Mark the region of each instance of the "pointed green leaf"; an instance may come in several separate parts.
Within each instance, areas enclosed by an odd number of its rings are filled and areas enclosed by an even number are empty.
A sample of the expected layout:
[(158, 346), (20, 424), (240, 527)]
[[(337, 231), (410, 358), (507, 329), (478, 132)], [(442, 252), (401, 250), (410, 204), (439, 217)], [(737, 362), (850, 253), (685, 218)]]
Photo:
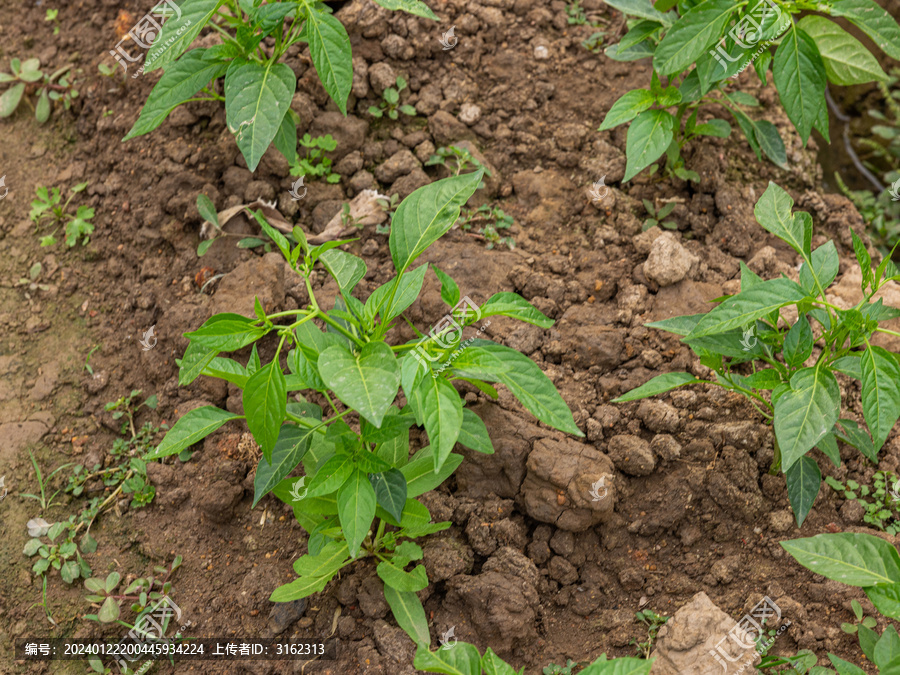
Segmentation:
[(438, 471), (456, 443), (463, 420), (462, 402), (459, 394), (450, 382), (442, 377), (424, 377), (413, 393), (414, 404), (422, 411), (424, 424), (431, 447), (435, 449), (434, 460), (434, 470)]
[(825, 90), (827, 84), (825, 66), (813, 39), (802, 30), (794, 26), (784, 37), (775, 54), (773, 65), (774, 80), (782, 104), (789, 118), (796, 128), (805, 147), (816, 120), (826, 107)]
[(462, 445), (473, 450), (486, 454), (493, 454), (494, 450), (486, 425), (478, 415), (468, 408), (463, 408), (463, 419), (458, 441)]
[(608, 111), (598, 131), (605, 131), (631, 121), (640, 114), (652, 107), (655, 102), (655, 97), (649, 90), (637, 89), (628, 92), (618, 99)]
[(310, 429), (305, 429), (289, 424), (284, 424), (281, 428), (276, 442), (273, 449), (270, 464), (265, 457), (260, 459), (254, 480), (254, 498), (252, 506), (254, 508), (261, 498), (270, 491), (298, 466), (309, 447), (310, 437), (314, 432)]
[(802, 565), (815, 573), (851, 586), (867, 587), (882, 584), (894, 584), (900, 582), (900, 556), (894, 546), (876, 536), (856, 533), (839, 533), (835, 534), (822, 534), (809, 538), (780, 542), (783, 548)]
[(392, 515), (397, 522), (401, 520), (403, 511), (407, 500), (407, 484), (406, 477), (396, 467), (384, 472), (373, 475), (376, 504)]
[(880, 450), (900, 416), (900, 367), (892, 354), (881, 347), (871, 345), (860, 355), (862, 393), (861, 394), (864, 417), (871, 433), (876, 452)]
[(359, 552), (360, 545), (367, 534), (375, 516), (376, 504), (376, 498), (374, 490), (367, 476), (363, 471), (355, 470), (338, 491), (337, 499), (338, 503), (338, 514), (351, 556), (356, 558)]
[(429, 651), (427, 644), (419, 644), (413, 662), (414, 667), (422, 671), (438, 673), (445, 675), (482, 675), (482, 661), (477, 649), (471, 644), (456, 641), (450, 648), (440, 648), (434, 652)]
[(347, 113), (347, 101), (352, 84), (353, 74), (350, 39), (341, 22), (329, 11), (316, 6), (308, 6), (307, 21), (302, 35), (309, 43), (311, 57), (322, 85), (343, 114)]
[(255, 440), (259, 444), (265, 459), (270, 460), (285, 416), (287, 395), (285, 378), (277, 359), (259, 369), (249, 377), (243, 393), (243, 404), (248, 426)]
[(425, 3), (420, 0), (373, 0), (379, 5), (385, 8), (393, 11), (400, 10), (405, 11), (411, 14), (438, 21), (439, 19)]
[(843, 86), (868, 83), (874, 81), (885, 81), (887, 77), (875, 57), (855, 38), (834, 22), (823, 17), (808, 14), (796, 24), (813, 39), (823, 59), (828, 79), (832, 83)]
[[(212, 81), (225, 74), (229, 64), (219, 61), (210, 61), (205, 59), (206, 49), (199, 48), (190, 51), (177, 61), (168, 67), (149, 95), (137, 119), (123, 141), (149, 133), (158, 127), (174, 109), (191, 98)], [(214, 207), (211, 214), (200, 212), (205, 219), (218, 225), (217, 220), (209, 217), (216, 214)]]
[(360, 280), (365, 276), (367, 269), (365, 262), (356, 256), (338, 249), (331, 249), (321, 254), (320, 259), (328, 271), (338, 284), (341, 292), (349, 294)]
[(288, 602), (300, 599), (322, 591), (331, 579), (331, 577), (301, 577), (292, 582), (280, 586), (273, 591), (269, 599), (271, 602)]
[(319, 355), (318, 366), (323, 382), (332, 390), (342, 402), (356, 410), (376, 427), (380, 427), (385, 414), (399, 391), (400, 371), (396, 358), (388, 345), (382, 342), (368, 343), (356, 354), (350, 352), (345, 346), (331, 346)]
[(0, 118), (9, 117), (14, 113), (20, 102), (25, 91), (26, 83), (18, 83), (10, 88), (0, 96)]
[(414, 498), (437, 487), (452, 474), (463, 460), (462, 455), (451, 453), (444, 462), (439, 471), (435, 472), (434, 467), (434, 461), (429, 448), (427, 453), (424, 448), (408, 463), (400, 469), (407, 481), (407, 498)]
[(819, 442), (832, 428), (837, 421), (840, 410), (840, 389), (834, 376), (821, 361), (814, 367), (801, 369), (792, 376), (790, 384), (791, 390), (780, 397), (775, 406), (775, 417), (774, 426), (776, 437), (782, 453), (782, 470), (786, 473), (791, 467), (796, 462)]
[(546, 316), (525, 299), (515, 293), (503, 292), (494, 295), (485, 302), (480, 308), (481, 318), (497, 315), (511, 317), (546, 329), (552, 327), (554, 321)]
[(418, 189), (401, 202), (392, 219), (389, 244), (392, 258), (398, 273), (403, 272), (423, 252), (449, 230), (459, 217), (460, 207), (465, 204), (479, 186), (483, 175), (482, 170), (467, 174), (444, 179)]
[(900, 60), (900, 27), (888, 12), (872, 0), (835, 0), (831, 7), (825, 9), (833, 16), (844, 17), (863, 31), (887, 54), (894, 59)]
[(216, 314), (209, 319), (199, 328), (195, 331), (185, 334), (191, 341), (210, 350), (223, 351), (235, 351), (254, 342), (266, 334), (267, 330), (253, 325), (258, 320), (231, 313)]
[[(672, 142), (675, 123), (675, 118), (665, 110), (654, 109), (644, 111), (633, 121), (628, 130), (626, 138), (626, 152), (627, 162), (625, 175), (623, 180), (628, 181), (661, 157)], [(725, 1), (723, 0), (706, 0), (709, 1)]]
[(407, 592), (399, 591), (385, 584), (384, 590), (385, 598), (392, 611), (394, 617), (398, 624), (410, 637), (418, 645), (423, 645), (427, 648), (430, 643), (430, 636), (428, 625), (423, 606), (414, 592)]
[(255, 171), (259, 162), (273, 140), (290, 105), (296, 88), (296, 77), (291, 69), (285, 64), (272, 61), (262, 64), (236, 58), (228, 67), (224, 84), (226, 121), (230, 131), (235, 135), (237, 144), (243, 155), (250, 171)]
[(794, 202), (788, 193), (771, 180), (766, 190), (755, 206), (754, 214), (759, 224), (765, 229), (788, 244), (804, 258), (808, 258), (811, 254), (812, 224), (811, 220), (795, 218), (791, 212)]
[(390, 562), (382, 561), (377, 566), (376, 570), (378, 575), (386, 585), (402, 592), (416, 592), (428, 587), (428, 582), (425, 567), (421, 565), (417, 565), (414, 569), (409, 572), (399, 568)]
[(786, 478), (789, 500), (795, 515), (798, 527), (801, 527), (815, 500), (821, 486), (821, 473), (815, 460), (808, 456), (802, 456), (786, 473)]
[(891, 618), (896, 620), (900, 620), (900, 583), (888, 584), (884, 584), (865, 588), (865, 592), (880, 613), (886, 617)]
[(144, 460), (157, 459), (179, 453), (214, 432), (228, 421), (242, 417), (213, 406), (205, 406), (191, 411), (182, 416), (166, 434), (159, 446), (144, 457)]
[(167, 65), (179, 57), (194, 40), (216, 12), (224, 0), (186, 0), (180, 7), (180, 16), (172, 16), (164, 23), (160, 33), (148, 52), (143, 65), (145, 73)]
[(720, 39), (736, 7), (733, 0), (705, 0), (688, 11), (669, 29), (657, 48), (653, 61), (654, 66), (661, 75), (672, 75), (684, 71)]

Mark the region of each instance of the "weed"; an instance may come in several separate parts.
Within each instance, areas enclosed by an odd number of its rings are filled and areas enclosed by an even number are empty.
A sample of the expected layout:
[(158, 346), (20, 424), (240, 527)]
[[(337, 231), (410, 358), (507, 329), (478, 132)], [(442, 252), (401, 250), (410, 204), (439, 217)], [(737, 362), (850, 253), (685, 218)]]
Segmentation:
[[(829, 301), (825, 291), (835, 282), (839, 269), (839, 257), (833, 240), (812, 251), (812, 217), (804, 212), (792, 213), (793, 198), (772, 182), (754, 207), (758, 224), (790, 245), (804, 261), (799, 271), (799, 283), (783, 277), (764, 281), (742, 263), (740, 293), (716, 299), (721, 303), (708, 313), (676, 317), (646, 325), (678, 335), (699, 356), (701, 364), (715, 371), (716, 381), (701, 380), (686, 372), (666, 373), (614, 400), (621, 403), (658, 395), (681, 386), (704, 383), (742, 394), (775, 429), (774, 459), (770, 473), (785, 472), (789, 499), (800, 526), (819, 492), (822, 475), (815, 460), (807, 454), (816, 447), (838, 467), (841, 462), (838, 439), (856, 448), (873, 463), (900, 415), (900, 364), (894, 354), (870, 342), (875, 333), (900, 334), (882, 327), (880, 323), (900, 316), (900, 310), (872, 299), (887, 282), (900, 280), (900, 269), (886, 256), (873, 272), (871, 258), (863, 242), (851, 231), (853, 247), (862, 273), (862, 300), (852, 309), (839, 308)], [(836, 371), (860, 381), (862, 410), (868, 431), (853, 420), (840, 417), (842, 402)], [(786, 307), (796, 308), (795, 318), (785, 318), (780, 311)]]
[(594, 54), (599, 54), (602, 49), (604, 39), (607, 33), (606, 31), (595, 31), (580, 43), (582, 47)]
[(59, 9), (51, 9), (47, 8), (45, 15), (45, 22), (49, 22), (53, 24), (53, 36), (59, 35), (60, 31), (60, 23), (58, 19)]
[(385, 114), (392, 120), (397, 120), (400, 113), (412, 117), (417, 115), (417, 111), (414, 106), (407, 104), (400, 105), (400, 95), (407, 87), (407, 81), (399, 75), (396, 80), (396, 87), (386, 87), (382, 94), (382, 99), (377, 106), (369, 106), (368, 111), (374, 118), (382, 118)]
[(491, 177), (491, 172), (477, 159), (466, 149), (452, 145), (451, 146), (438, 148), (435, 153), (425, 162), (425, 166), (442, 166), (453, 176), (457, 176), (474, 171), (482, 170), (485, 176)]
[(73, 198), (87, 187), (88, 182), (83, 182), (71, 188), (71, 194), (63, 205), (60, 188), (52, 188), (49, 192), (46, 187), (37, 187), (36, 192), (37, 199), (32, 202), (29, 216), (38, 228), (43, 220), (50, 219), (54, 228), (50, 234), (42, 237), (40, 241), (41, 246), (50, 246), (56, 243), (55, 233), (63, 226), (65, 233), (65, 244), (70, 248), (75, 246), (80, 240), (82, 245), (87, 245), (90, 237), (94, 230), (94, 226), (90, 221), (95, 215), (94, 209), (84, 205), (78, 206), (74, 215), (68, 212), (68, 207)]
[[(186, 0), (180, 4), (180, 12), (167, 20), (145, 58), (143, 72), (164, 68), (164, 73), (148, 97), (136, 122), (124, 140), (147, 134), (157, 128), (175, 108), (189, 101), (218, 101), (224, 103), (226, 123), (233, 135), (250, 171), (255, 171), (263, 155), (272, 143), (290, 162), (295, 158), (297, 141), (297, 116), (289, 109), (297, 86), (297, 77), (289, 66), (282, 62), (291, 46), (301, 42), (308, 43), (310, 57), (322, 86), (344, 115), (353, 82), (352, 54), (349, 35), (329, 6), (318, 0), (299, 2), (211, 2), (207, 0)], [(420, 0), (376, 0), (377, 4), (389, 7), (401, 6), (408, 13), (437, 21), (437, 16)], [(207, 25), (220, 34), (220, 44), (187, 50)]]
[(676, 205), (676, 201), (670, 201), (657, 210), (652, 202), (644, 198), (642, 202), (650, 217), (643, 222), (642, 230), (645, 231), (655, 226), (660, 226), (667, 229), (673, 230), (677, 229), (677, 224), (672, 221), (663, 221), (674, 209)]
[[(456, 222), (461, 207), (479, 187), (481, 172), (443, 179), (415, 191), (398, 206), (391, 225), (390, 246), (396, 274), (362, 301), (352, 293), (366, 273), (365, 261), (338, 248), (345, 240), (311, 247), (300, 227), (293, 230), (294, 246), (257, 211), (256, 219), (306, 285), (310, 303), (305, 308), (267, 314), (257, 299), (254, 317), (218, 313), (186, 336), (190, 343), (180, 363), (179, 384), (185, 387), (202, 375), (224, 379), (243, 390), (243, 415), (207, 405), (184, 414), (145, 460), (178, 454), (232, 420), (245, 420), (262, 451), (254, 482), (254, 505), (270, 492), (292, 507), (299, 523), (309, 534), (308, 552), (293, 564), (299, 578), (274, 590), (270, 600), (287, 603), (320, 592), (339, 571), (361, 558), (375, 558), (387, 602), (400, 626), (419, 644), (430, 643), (426, 614), (416, 593), (428, 586), (421, 547), (412, 540), (448, 528), (450, 523), (433, 523), (427, 508), (415, 498), (446, 481), (464, 457), (452, 451), (457, 441), (478, 452), (494, 452), (485, 424), (464, 403), (452, 380), (463, 378), (496, 397), (492, 382), (504, 384), (542, 423), (577, 436), (583, 436), (553, 384), (533, 361), (515, 350), (484, 339), (471, 339), (461, 348), (463, 329), (486, 317), (504, 315), (546, 328), (553, 322), (515, 293), (498, 293), (479, 307), (466, 298), (460, 301), (460, 288), (450, 276), (426, 263), (412, 270), (412, 264)], [(427, 270), (434, 269), (458, 330), (435, 329), (430, 335), (392, 346), (386, 339), (395, 322), (419, 295)], [(311, 281), (320, 263), (336, 282), (339, 293), (332, 310), (320, 306)], [(270, 333), (279, 340), (271, 361), (262, 363), (255, 344)], [(410, 457), (410, 427), (423, 425), (430, 443)], [(253, 349), (246, 365), (218, 355), (252, 345)], [(288, 392), (305, 391), (327, 405), (331, 412), (299, 395), (288, 399)], [(402, 410), (394, 402), (401, 387), (408, 403)], [(302, 464), (303, 477), (288, 477)]]
[(313, 138), (307, 133), (300, 139), (299, 144), (306, 149), (305, 156), (301, 159), (298, 154), (291, 163), (290, 171), (292, 176), (319, 177), (324, 176), (327, 183), (338, 183), (341, 175), (331, 170), (332, 164), (331, 158), (324, 156), (324, 152), (330, 152), (336, 150), (337, 144), (331, 135)]
[(659, 631), (668, 621), (668, 617), (660, 615), (651, 610), (647, 610), (635, 612), (635, 620), (644, 624), (647, 629), (647, 639), (643, 641), (632, 640), (630, 644), (635, 645), (637, 652), (637, 656), (643, 659), (648, 659), (651, 652)]
[(40, 503), (42, 512), (49, 510), (53, 505), (54, 498), (58, 495), (61, 490), (57, 490), (48, 498), (46, 497), (47, 487), (54, 476), (63, 469), (69, 466), (73, 466), (74, 463), (63, 464), (55, 469), (44, 479), (43, 475), (38, 464), (30, 450), (28, 452), (32, 463), (39, 486), (40, 496), (28, 493), (20, 493), (19, 496), (34, 499)]
[(94, 353), (102, 348), (102, 344), (97, 344), (91, 348), (85, 359), (83, 370), (87, 371), (92, 377), (94, 375), (94, 371), (90, 364), (90, 360)]
[(132, 601), (130, 609), (139, 615), (145, 612), (151, 604), (159, 601), (172, 594), (173, 576), (182, 563), (182, 556), (177, 555), (167, 567), (154, 566), (154, 575), (134, 579), (120, 594), (115, 593), (121, 580), (120, 573), (112, 572), (105, 578), (85, 578), (84, 585), (90, 593), (84, 597), (90, 603), (99, 603), (99, 611), (95, 614), (86, 614), (84, 618), (101, 623), (110, 623), (119, 620), (122, 602)]
[(37, 94), (37, 102), (32, 104), (36, 120), (42, 124), (48, 120), (51, 113), (52, 101), (62, 101), (66, 110), (70, 109), (73, 100), (79, 96), (70, 72), (73, 66), (67, 65), (49, 74), (42, 71), (39, 58), (31, 58), (23, 62), (15, 58), (10, 61), (10, 73), (0, 72), (0, 83), (16, 83), (0, 96), (0, 118), (10, 117), (25, 99), (26, 89)]
[(460, 219), (460, 228), (469, 233), (474, 229), (474, 233), (485, 240), (487, 249), (492, 249), (498, 245), (505, 245), (510, 249), (515, 248), (515, 240), (510, 236), (501, 236), (500, 231), (509, 229), (514, 223), (513, 217), (509, 216), (500, 208), (485, 204), (475, 209), (471, 209)]
[(581, 0), (571, 0), (566, 7), (567, 21), (569, 25), (585, 25), (589, 22), (584, 9), (581, 5)]
[[(627, 122), (625, 182), (631, 179), (666, 155), (670, 171), (677, 175), (684, 172), (679, 152), (691, 138), (707, 136), (726, 138), (732, 133), (731, 124), (720, 118), (697, 124), (698, 109), (707, 104), (718, 104), (730, 113), (760, 161), (764, 153), (775, 165), (785, 168), (787, 160), (784, 142), (775, 126), (766, 120), (755, 121), (742, 109), (740, 100), (729, 86), (742, 71), (752, 66), (764, 86), (770, 66), (782, 106), (805, 146), (814, 127), (828, 140), (828, 117), (825, 91), (828, 83), (844, 86), (887, 80), (887, 76), (865, 46), (836, 23), (822, 16), (807, 13), (808, 9), (848, 21), (874, 40), (890, 57), (900, 59), (900, 27), (887, 11), (870, 1), (792, 0), (735, 2), (731, 0), (677, 1), (659, 0), (652, 6), (627, 0), (610, 0), (606, 3), (623, 12), (630, 20), (630, 29), (617, 44), (606, 48), (606, 55), (621, 62), (652, 58), (651, 88), (630, 90), (612, 105), (600, 129), (608, 130)], [(768, 48), (777, 43), (774, 55)], [(807, 14), (795, 22), (794, 15)]]
[[(890, 476), (878, 470), (874, 475), (873, 487), (871, 489), (852, 480), (848, 480), (845, 484), (830, 476), (825, 477), (825, 482), (849, 501), (856, 501), (865, 508), (864, 522), (884, 532), (895, 535), (900, 531), (900, 517), (898, 510), (897, 499), (888, 491)], [(871, 497), (871, 501), (864, 498)]]
[(577, 667), (578, 663), (571, 660), (572, 659), (567, 659), (566, 665), (562, 666), (552, 663), (542, 669), (543, 675), (572, 675), (573, 668)]

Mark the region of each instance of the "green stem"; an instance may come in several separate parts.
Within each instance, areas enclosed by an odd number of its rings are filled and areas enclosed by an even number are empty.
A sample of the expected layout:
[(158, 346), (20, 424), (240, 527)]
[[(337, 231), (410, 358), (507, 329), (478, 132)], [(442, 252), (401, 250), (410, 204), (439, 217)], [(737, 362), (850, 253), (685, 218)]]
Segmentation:
[(773, 431), (774, 451), (774, 459), (769, 471), (769, 475), (777, 475), (781, 469), (782, 459), (780, 447), (776, 436)]
[(895, 336), (900, 337), (900, 332), (897, 332), (879, 327), (879, 328), (874, 329), (878, 332), (880, 332), (888, 334)]

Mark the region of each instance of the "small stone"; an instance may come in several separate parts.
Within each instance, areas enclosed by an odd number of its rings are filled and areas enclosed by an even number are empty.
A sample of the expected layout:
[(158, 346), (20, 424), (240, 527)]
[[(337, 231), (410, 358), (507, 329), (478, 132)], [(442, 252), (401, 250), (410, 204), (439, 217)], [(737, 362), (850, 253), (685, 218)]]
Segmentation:
[(687, 251), (681, 244), (678, 237), (669, 231), (661, 235), (653, 241), (648, 259), (643, 266), (643, 271), (648, 280), (654, 281), (661, 287), (670, 286), (684, 279), (688, 274), (693, 266), (699, 263), (699, 259)]
[(458, 118), (460, 121), (470, 126), (472, 126), (480, 120), (481, 116), (481, 110), (479, 106), (469, 103), (465, 103), (461, 106)]
[(608, 445), (608, 455), (618, 469), (630, 475), (639, 476), (649, 475), (655, 467), (656, 460), (648, 442), (636, 436), (628, 435), (616, 435), (611, 438)]
[(543, 45), (539, 45), (534, 48), (534, 58), (537, 60), (548, 60), (550, 57), (549, 49)]

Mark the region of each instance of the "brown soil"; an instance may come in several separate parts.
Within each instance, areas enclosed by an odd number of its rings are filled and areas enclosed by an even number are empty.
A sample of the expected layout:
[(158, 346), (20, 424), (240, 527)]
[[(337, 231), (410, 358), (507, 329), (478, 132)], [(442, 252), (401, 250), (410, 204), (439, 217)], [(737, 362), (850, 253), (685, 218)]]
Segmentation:
[[(739, 86), (762, 100), (761, 114), (775, 122), (788, 140), (789, 172), (758, 162), (744, 141), (712, 139), (686, 148), (686, 164), (702, 176), (700, 185), (643, 177), (618, 190), (624, 171), (625, 130), (595, 131), (614, 99), (650, 81), (647, 66), (612, 62), (579, 46), (592, 29), (567, 25), (562, 0), (450, 0), (436, 4), (441, 26), (355, 0), (337, 10), (351, 32), (358, 75), (346, 120), (328, 100), (303, 52), (287, 60), (301, 81), (294, 106), (303, 119), (300, 131), (335, 136), (341, 184), (312, 183), (303, 202), (290, 201), (287, 164), (271, 151), (254, 175), (247, 171), (217, 104), (190, 104), (150, 135), (121, 144), (158, 74), (123, 80), (99, 76), (96, 66), (114, 46), (121, 11), (140, 18), (143, 3), (83, 0), (60, 7), (61, 34), (44, 21), (44, 8), (23, 1), (5, 9), (3, 60), (36, 56), (52, 68), (72, 60), (82, 72), (81, 97), (70, 113), (59, 111), (41, 128), (24, 108), (1, 126), (0, 169), (11, 192), (0, 203), (0, 470), (11, 493), (1, 501), (0, 672), (86, 672), (84, 663), (59, 661), (28, 667), (12, 660), (13, 639), (32, 636), (119, 637), (122, 626), (101, 627), (80, 617), (91, 612), (79, 581), (70, 588), (52, 573), (47, 594), (55, 628), (39, 606), (41, 587), (23, 553), (26, 520), (40, 514), (36, 502), (16, 495), (37, 490), (26, 449), (33, 449), (43, 468), (104, 460), (119, 428), (103, 405), (137, 388), (160, 399), (157, 411), (142, 410), (137, 422), (170, 422), (202, 401), (230, 409), (240, 405), (239, 391), (207, 378), (179, 388), (176, 362), (188, 342), (181, 336), (216, 311), (251, 311), (254, 294), (273, 308), (295, 309), (306, 293), (275, 255), (235, 248), (233, 239), (217, 242), (202, 260), (196, 256), (200, 219), (193, 202), (202, 191), (221, 208), (263, 197), (309, 231), (320, 231), (348, 198), (369, 186), (404, 195), (438, 175), (420, 165), (435, 147), (468, 140), (480, 149), (494, 173), (484, 196), (515, 217), (516, 250), (487, 250), (480, 240), (455, 229), (426, 255), (459, 281), (464, 295), (481, 302), (497, 291), (517, 291), (558, 322), (550, 331), (496, 320), (487, 336), (528, 353), (555, 382), (588, 437), (580, 444), (536, 423), (504, 392), (496, 404), (469, 390), (467, 397), (486, 418), (497, 454), (469, 457), (455, 477), (425, 499), (435, 520), (451, 520), (454, 527), (424, 543), (431, 585), (422, 595), (434, 639), (453, 625), (456, 635), (538, 672), (547, 663), (635, 653), (629, 642), (646, 637), (632, 615), (640, 606), (670, 614), (701, 590), (735, 619), (768, 594), (795, 624), (773, 651), (831, 651), (861, 664), (856, 640), (839, 631), (853, 597), (872, 610), (859, 590), (828, 583), (799, 567), (777, 544), (782, 539), (858, 528), (862, 519), (826, 486), (801, 530), (794, 525), (782, 476), (769, 476), (773, 433), (742, 399), (699, 387), (641, 403), (610, 405), (609, 400), (663, 371), (708, 372), (684, 345), (643, 323), (706, 309), (708, 300), (736, 289), (740, 260), (766, 278), (797, 272), (795, 256), (756, 225), (751, 209), (770, 179), (779, 182), (814, 216), (818, 242), (834, 237), (842, 256), (841, 275), (853, 268), (848, 227), (862, 233), (861, 219), (846, 199), (819, 193), (814, 147), (802, 149), (776, 106), (777, 94), (746, 73)], [(142, 575), (178, 554), (185, 556), (173, 593), (195, 636), (337, 637), (339, 660), (305, 665), (304, 672), (411, 673), (413, 646), (391, 618), (372, 565), (362, 562), (319, 594), (287, 608), (267, 601), (273, 588), (295, 577), (290, 563), (306, 550), (306, 535), (272, 495), (251, 510), (256, 451), (234, 424), (204, 442), (189, 462), (171, 461), (150, 468), (157, 496), (150, 508), (102, 515), (92, 530), (100, 548), (86, 557), (96, 574)], [(90, 180), (83, 201), (96, 209), (96, 230), (88, 247), (41, 249), (27, 213), (36, 185), (68, 187)], [(694, 261), (682, 282), (661, 288), (642, 271), (651, 235), (642, 235), (643, 199), (678, 202), (672, 216)], [(541, 479), (541, 459), (553, 459), (575, 472), (607, 465), (612, 460), (610, 504), (598, 520), (571, 522), (567, 491)], [(404, 74), (421, 115), (405, 122), (373, 121), (366, 113), (379, 84)], [(359, 287), (363, 297), (392, 274), (386, 237), (370, 227), (348, 249), (365, 257), (370, 271)], [(156, 672), (301, 673), (300, 662), (192, 662)], [(442, 315), (436, 278), (429, 276), (424, 295), (407, 313), (415, 325), (426, 328)], [(822, 474), (865, 481), (875, 470), (848, 447), (840, 470), (819, 457)], [(582, 2), (608, 25), (608, 41), (623, 30), (621, 16), (596, 0)], [(43, 516), (52, 522), (79, 511), (83, 500), (68, 497)], [(895, 433), (884, 448), (881, 469), (900, 464), (900, 437)], [(46, 290), (15, 284), (39, 261)], [(604, 174), (612, 192), (596, 207), (587, 189)], [(195, 279), (202, 269), (225, 277), (202, 294)], [(460, 43), (443, 52), (438, 37), (453, 24)], [(145, 352), (137, 341), (154, 324), (159, 344)], [(845, 405), (859, 399), (849, 385)]]

